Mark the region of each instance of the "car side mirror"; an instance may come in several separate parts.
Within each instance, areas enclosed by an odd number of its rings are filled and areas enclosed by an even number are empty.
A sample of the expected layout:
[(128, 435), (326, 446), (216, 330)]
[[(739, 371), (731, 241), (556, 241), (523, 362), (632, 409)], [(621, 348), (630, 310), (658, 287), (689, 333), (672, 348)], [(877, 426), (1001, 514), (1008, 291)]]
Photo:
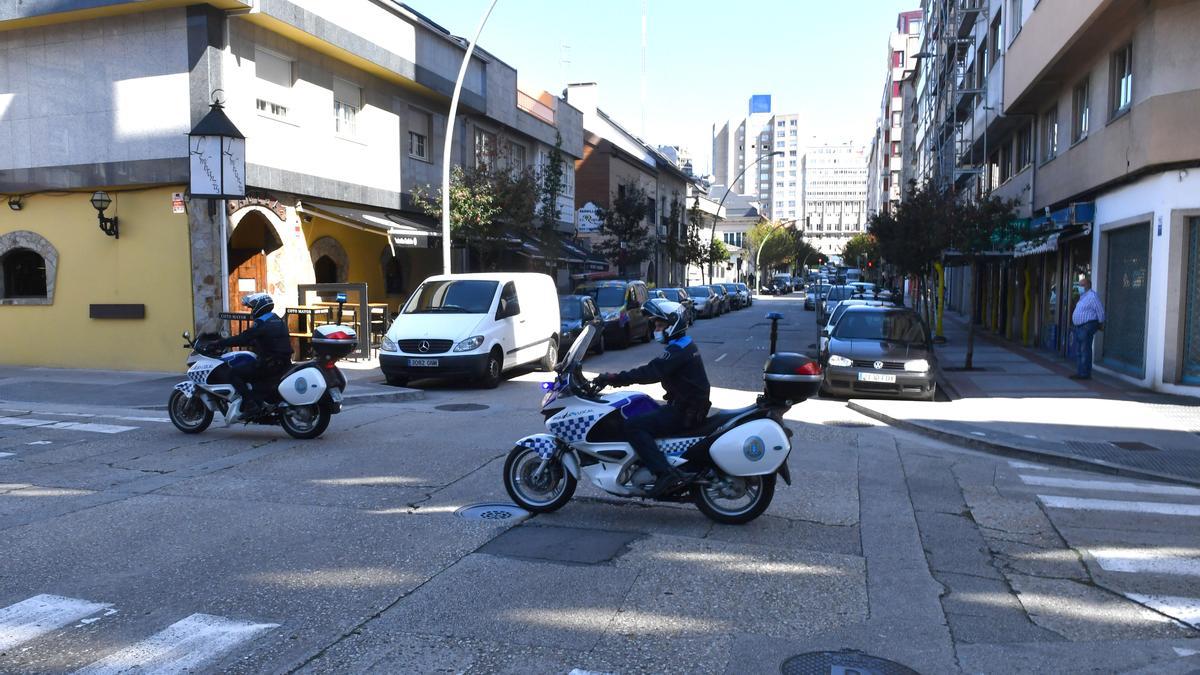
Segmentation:
[(827, 338), (830, 337), (830, 332), (828, 328), (823, 328), (820, 333), (821, 337)]

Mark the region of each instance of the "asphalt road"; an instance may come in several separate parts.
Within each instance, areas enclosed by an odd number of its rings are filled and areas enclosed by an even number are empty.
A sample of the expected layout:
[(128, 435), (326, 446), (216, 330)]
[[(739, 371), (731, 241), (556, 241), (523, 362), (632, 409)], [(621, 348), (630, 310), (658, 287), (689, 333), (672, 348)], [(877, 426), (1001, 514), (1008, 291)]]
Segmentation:
[[(524, 371), (491, 392), (429, 382), (425, 400), (349, 406), (320, 440), (295, 441), (273, 428), (212, 428), (200, 436), (182, 436), (157, 412), (54, 403), (7, 404), (0, 416), (0, 672), (167, 672), (170, 668), (228, 672), (778, 673), (787, 658), (809, 652), (859, 650), (924, 673), (1113, 672), (1184, 673), (1200, 668), (1200, 490), (1004, 460), (893, 430), (847, 409), (843, 401), (812, 400), (791, 410), (793, 486), (780, 488), (767, 514), (747, 526), (715, 526), (691, 506), (618, 502), (587, 486), (559, 513), (523, 520), (465, 520), (454, 513), (466, 505), (507, 501), (499, 474), (513, 440), (541, 430), (539, 374)], [(692, 333), (707, 361), (717, 406), (745, 405), (758, 393), (767, 346), (767, 310), (783, 311), (781, 349), (804, 351), (816, 340), (816, 324), (798, 294), (698, 324)], [(593, 372), (626, 368), (656, 356), (654, 344), (589, 358)]]

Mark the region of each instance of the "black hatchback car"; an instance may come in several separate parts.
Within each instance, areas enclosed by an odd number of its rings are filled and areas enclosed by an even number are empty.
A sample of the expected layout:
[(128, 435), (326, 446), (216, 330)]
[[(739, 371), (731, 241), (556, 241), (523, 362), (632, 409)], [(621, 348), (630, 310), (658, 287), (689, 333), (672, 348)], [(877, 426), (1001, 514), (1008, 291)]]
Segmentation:
[[(585, 326), (599, 319), (600, 314), (591, 296), (575, 295), (568, 295), (559, 297), (560, 330), (559, 345), (559, 353), (564, 354), (569, 350), (579, 336)], [(597, 353), (603, 353), (606, 345), (604, 336), (602, 331), (594, 340), (590, 348)]]
[(935, 369), (936, 361), (927, 327), (915, 312), (907, 308), (850, 306), (844, 312), (829, 335), (826, 350), (823, 393), (846, 396), (866, 394), (932, 400), (936, 394)]
[(649, 292), (645, 283), (638, 280), (623, 281), (613, 280), (594, 282), (582, 285), (576, 289), (576, 294), (590, 296), (597, 306), (604, 325), (603, 332), (607, 345), (623, 348), (629, 346), (636, 338), (648, 343), (653, 337), (653, 324), (646, 316), (642, 308), (644, 304), (649, 298)]
[(683, 288), (671, 287), (657, 289), (651, 292), (652, 296), (669, 300), (683, 305), (687, 314), (687, 321), (688, 325), (693, 325), (696, 315), (695, 303), (690, 295)]

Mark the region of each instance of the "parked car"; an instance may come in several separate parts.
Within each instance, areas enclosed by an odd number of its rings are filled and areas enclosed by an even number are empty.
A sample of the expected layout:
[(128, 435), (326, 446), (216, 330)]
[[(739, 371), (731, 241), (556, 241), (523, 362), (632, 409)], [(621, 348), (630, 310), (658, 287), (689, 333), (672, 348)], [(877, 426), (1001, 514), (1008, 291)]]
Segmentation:
[(744, 295), (746, 302), (746, 306), (753, 306), (754, 294), (747, 284), (743, 283), (735, 284)]
[(888, 395), (904, 398), (933, 400), (936, 394), (934, 371), (936, 363), (928, 330), (917, 314), (910, 309), (889, 307), (865, 307), (848, 307), (836, 324), (829, 338), (822, 391), (828, 394), (849, 396), (861, 394)]
[(829, 290), (830, 285), (822, 282), (814, 285), (810, 285), (805, 300), (805, 310), (815, 310), (824, 295)]
[(732, 311), (733, 307), (729, 292), (725, 287), (718, 283), (715, 283), (710, 286), (716, 293), (719, 299), (719, 314), (724, 314)]
[(749, 293), (742, 291), (738, 284), (734, 283), (725, 283), (721, 285), (729, 294), (731, 304), (734, 309), (741, 309), (749, 306)]
[(719, 311), (719, 299), (714, 290), (709, 286), (689, 286), (685, 289), (693, 301), (696, 315), (699, 318), (713, 318), (717, 316)]
[[(559, 297), (560, 328), (559, 341), (559, 350), (561, 354), (569, 350), (579, 336), (585, 326), (600, 319), (600, 313), (593, 300), (590, 296), (580, 295), (568, 295)], [(593, 340), (590, 350), (598, 354), (603, 353), (607, 349), (603, 331)]]
[(380, 367), (388, 383), (402, 386), (415, 378), (453, 376), (471, 378), (490, 388), (497, 386), (504, 371), (523, 364), (539, 363), (544, 370), (552, 370), (557, 363), (560, 325), (559, 304), (553, 279), (545, 274), (522, 273), (436, 275), (428, 278), (413, 293), (387, 331), (380, 348)]
[(791, 293), (794, 289), (791, 274), (775, 274), (773, 280), (781, 282), (785, 290), (784, 291), (785, 294)]
[(853, 295), (854, 291), (853, 287), (844, 285), (836, 285), (830, 287), (817, 306), (817, 322), (820, 324), (827, 322), (831, 314), (842, 300), (850, 299)]
[(889, 306), (890, 303), (878, 300), (856, 299), (848, 299), (840, 302), (820, 331), (818, 352), (820, 361), (823, 365), (828, 357), (827, 350), (829, 337), (838, 321), (850, 307), (859, 306)]
[(644, 313), (642, 307), (649, 298), (649, 290), (644, 282), (636, 280), (623, 281), (614, 280), (594, 282), (582, 285), (576, 289), (576, 294), (592, 296), (598, 308), (604, 324), (603, 332), (608, 345), (623, 348), (628, 347), (636, 338), (648, 343), (653, 337), (653, 326)]
[(668, 287), (655, 290), (652, 294), (665, 299), (678, 303), (684, 306), (687, 313), (688, 325), (693, 324), (696, 318), (695, 303), (692, 298), (685, 289), (676, 287)]

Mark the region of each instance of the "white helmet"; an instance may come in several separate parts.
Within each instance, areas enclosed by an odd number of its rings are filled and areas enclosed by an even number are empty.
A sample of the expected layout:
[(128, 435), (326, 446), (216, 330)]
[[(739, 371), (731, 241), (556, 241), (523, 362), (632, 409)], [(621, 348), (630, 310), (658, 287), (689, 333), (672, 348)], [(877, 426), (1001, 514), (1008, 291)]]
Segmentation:
[(661, 298), (657, 298), (647, 301), (643, 306), (643, 311), (653, 321), (667, 324), (663, 331), (662, 342), (666, 344), (684, 335), (687, 327), (686, 317), (681, 304)]

